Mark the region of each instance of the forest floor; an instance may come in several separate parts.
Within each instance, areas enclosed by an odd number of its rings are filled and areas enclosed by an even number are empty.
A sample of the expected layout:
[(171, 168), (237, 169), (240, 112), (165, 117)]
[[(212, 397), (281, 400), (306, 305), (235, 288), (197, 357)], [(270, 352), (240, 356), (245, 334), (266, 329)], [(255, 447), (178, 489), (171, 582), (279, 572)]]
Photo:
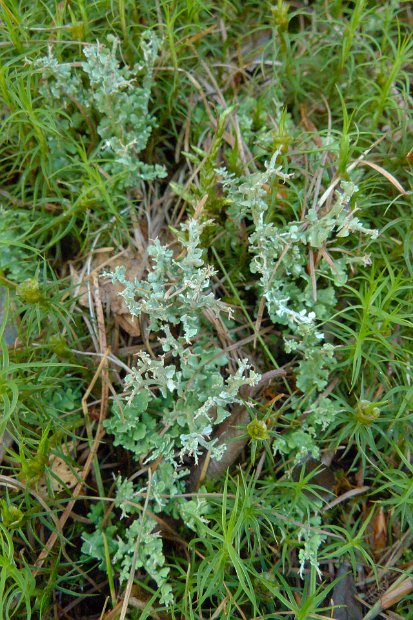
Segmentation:
[(289, 619), (328, 618), (358, 620), (413, 618), (413, 391), (411, 363), (413, 347), (413, 149), (413, 8), (407, 1), (325, 0), (112, 0), (0, 1), (0, 210), (0, 333), (2, 337), (0, 392), (0, 619)]

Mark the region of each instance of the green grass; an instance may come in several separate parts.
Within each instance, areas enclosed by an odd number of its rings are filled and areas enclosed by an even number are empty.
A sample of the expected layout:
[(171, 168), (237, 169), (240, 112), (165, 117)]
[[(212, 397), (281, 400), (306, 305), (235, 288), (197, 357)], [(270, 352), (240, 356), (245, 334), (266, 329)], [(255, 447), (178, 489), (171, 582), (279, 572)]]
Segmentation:
[[(353, 573), (364, 616), (396, 578), (411, 579), (413, 404), (411, 365), (413, 329), (412, 119), (413, 15), (408, 1), (263, 2), (258, 0), (147, 0), (0, 1), (0, 310), (2, 345), (0, 373), (0, 435), (5, 443), (0, 462), (0, 618), (229, 618), (334, 618), (331, 599), (339, 568), (346, 562)], [(233, 321), (224, 321), (216, 334), (205, 319), (200, 339), (231, 351), (230, 364), (246, 356), (261, 374), (281, 366), (287, 373), (251, 400), (249, 414), (267, 424), (268, 438), (248, 441), (237, 461), (216, 480), (209, 480), (192, 498), (199, 502), (191, 529), (185, 525), (166, 487), (163, 509), (154, 512), (149, 500), (147, 462), (137, 462), (103, 430), (100, 418), (111, 416), (125, 393), (125, 369), (134, 367), (138, 350), (159, 355), (158, 338), (147, 333), (147, 317), (140, 320), (140, 335), (131, 336), (118, 323), (118, 311), (104, 306), (103, 279), (96, 298), (93, 257), (105, 247), (114, 256), (126, 250), (143, 251), (155, 236), (176, 250), (179, 225), (194, 214), (213, 223), (201, 233), (206, 260), (216, 268), (213, 292), (234, 309)], [(237, 206), (229, 203), (218, 167), (251, 180), (279, 148), (277, 163), (290, 178), (273, 177), (266, 188), (267, 223), (284, 230), (292, 222), (300, 223), (321, 198), (320, 214), (331, 210), (332, 185), (351, 180), (359, 187), (349, 206), (366, 226), (379, 231), (377, 240), (357, 233), (331, 239), (317, 252), (308, 244), (297, 259), (306, 267), (300, 296), (320, 300), (349, 256), (348, 278), (335, 288), (335, 300), (320, 323), (328, 341), (334, 345), (336, 362), (313, 414), (314, 392), (302, 393), (296, 383), (299, 353), (284, 351), (285, 325), (270, 320), (251, 261), (247, 238), (253, 231), (252, 217), (237, 218)], [(125, 185), (128, 168), (116, 168), (110, 151), (103, 147), (102, 122), (121, 140), (133, 130), (133, 108), (125, 119), (108, 98), (106, 111), (76, 96), (54, 96), (38, 62), (49, 53), (79, 76), (84, 47), (119, 39), (118, 60), (137, 74), (129, 92), (141, 85), (142, 34), (149, 29), (162, 40), (153, 71), (149, 110), (155, 122), (138, 159), (147, 166), (163, 165), (167, 176)], [(119, 475), (142, 483), (125, 522), (136, 527), (131, 553), (144, 554), (147, 519), (156, 519), (174, 600), (168, 608), (162, 604), (155, 580), (140, 566), (122, 581), (120, 563), (114, 560), (119, 536), (126, 535), (113, 480)], [(336, 410), (329, 425), (317, 427), (316, 443), (333, 476), (331, 485), (317, 467), (293, 462), (300, 445), (276, 452), (272, 444), (303, 428), (328, 395)], [(412, 618), (412, 590), (391, 605), (396, 617)], [(77, 290), (72, 270), (89, 275), (90, 293)], [(85, 534), (93, 538), (94, 555), (81, 550)], [(85, 72), (80, 78), (85, 94), (91, 89)], [(109, 363), (98, 365), (110, 345)], [(149, 410), (158, 424), (163, 410)], [(323, 509), (337, 494), (344, 500)], [(288, 277), (281, 267), (273, 278)], [(299, 574), (303, 549), (307, 559)]]

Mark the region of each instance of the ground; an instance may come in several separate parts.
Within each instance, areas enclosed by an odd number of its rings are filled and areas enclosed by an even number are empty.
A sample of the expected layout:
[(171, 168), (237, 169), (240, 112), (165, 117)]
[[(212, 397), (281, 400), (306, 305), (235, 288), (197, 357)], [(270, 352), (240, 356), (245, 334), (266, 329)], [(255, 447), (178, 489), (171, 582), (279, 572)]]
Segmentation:
[(0, 319), (2, 339), (0, 445), (0, 618), (130, 619), (375, 618), (413, 618), (412, 495), (412, 272), (412, 7), (406, 1), (156, 0), (6, 1), (1, 3)]

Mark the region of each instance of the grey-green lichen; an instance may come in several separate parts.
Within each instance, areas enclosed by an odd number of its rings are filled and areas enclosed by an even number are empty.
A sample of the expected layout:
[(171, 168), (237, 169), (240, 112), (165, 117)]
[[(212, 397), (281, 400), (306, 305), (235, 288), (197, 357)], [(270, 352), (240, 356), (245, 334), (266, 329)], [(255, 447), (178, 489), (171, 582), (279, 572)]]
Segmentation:
[[(40, 58), (35, 64), (41, 72), (43, 81), (42, 92), (48, 99), (54, 99), (64, 110), (75, 109), (69, 116), (63, 115), (62, 122), (70, 123), (74, 126), (86, 117), (98, 116), (99, 120), (96, 128), (100, 141), (96, 146), (93, 157), (99, 164), (100, 168), (116, 180), (119, 187), (125, 189), (136, 186), (142, 180), (152, 180), (166, 176), (166, 171), (162, 166), (145, 164), (139, 156), (146, 147), (156, 121), (149, 110), (154, 65), (159, 51), (160, 41), (152, 32), (145, 32), (141, 38), (142, 61), (132, 68), (121, 66), (118, 56), (119, 41), (113, 36), (108, 37), (109, 48), (101, 43), (85, 46), (83, 50), (85, 61), (74, 64), (58, 62), (51, 48), (47, 56)], [(68, 150), (69, 146), (61, 143), (58, 136), (49, 138), (50, 158), (58, 163), (60, 169), (69, 164), (76, 153)]]

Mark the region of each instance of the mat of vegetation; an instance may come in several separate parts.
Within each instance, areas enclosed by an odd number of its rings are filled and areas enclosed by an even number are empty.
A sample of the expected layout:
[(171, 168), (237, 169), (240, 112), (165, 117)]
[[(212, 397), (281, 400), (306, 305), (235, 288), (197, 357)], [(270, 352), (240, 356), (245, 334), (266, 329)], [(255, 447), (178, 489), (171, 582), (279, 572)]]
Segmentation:
[(2, 337), (0, 392), (0, 619), (190, 619), (327, 618), (357, 620), (413, 618), (413, 391), (411, 363), (413, 328), (412, 128), (413, 8), (406, 0), (272, 0), (5, 0), (0, 2), (0, 187), (0, 333)]

